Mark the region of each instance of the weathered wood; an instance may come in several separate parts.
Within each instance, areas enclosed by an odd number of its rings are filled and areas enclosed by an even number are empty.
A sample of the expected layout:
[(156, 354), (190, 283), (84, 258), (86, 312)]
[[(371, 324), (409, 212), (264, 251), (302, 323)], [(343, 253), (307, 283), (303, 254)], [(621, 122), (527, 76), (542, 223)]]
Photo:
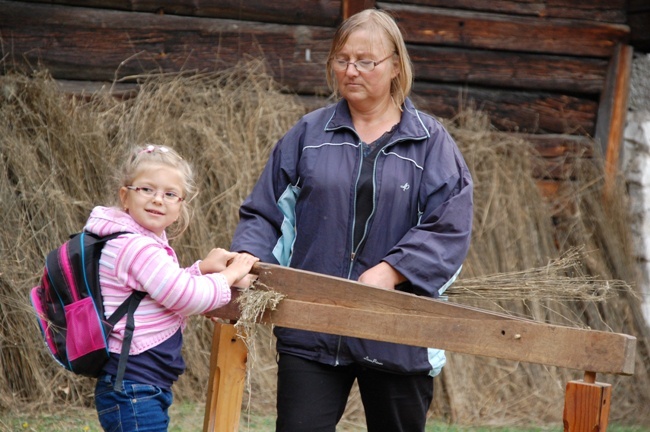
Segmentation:
[(4, 55), (11, 60), (5, 64), (28, 63), (32, 69), (39, 64), (48, 69), (53, 77), (74, 80), (108, 81), (150, 72), (190, 70), (211, 71), (226, 69), (246, 58), (264, 58), (270, 72), (279, 83), (299, 92), (326, 92), (324, 65), (329, 49), (333, 30), (329, 28), (255, 23), (241, 21), (198, 18), (53, 5), (48, 5), (0, 0), (0, 28)]
[(203, 432), (237, 432), (239, 428), (239, 423), (246, 373), (247, 347), (241, 338), (237, 336), (237, 331), (233, 324), (215, 323), (210, 362), (210, 375), (205, 410)]
[(276, 310), (265, 315), (263, 322), (274, 325), (360, 338), (371, 339), (416, 346), (429, 346), (454, 352), (582, 370), (587, 369), (605, 373), (629, 375), (634, 371), (634, 351), (635, 338), (625, 335), (583, 330), (516, 320), (503, 321), (375, 312), (364, 309), (355, 309), (289, 300), (284, 300)]
[(576, 134), (593, 135), (595, 120), (598, 103), (590, 99), (551, 93), (497, 90), (416, 82), (413, 91), (418, 107), (439, 117), (450, 118), (457, 114), (463, 107), (472, 105), (488, 113), (492, 124), (502, 130), (520, 132), (541, 133)]
[(605, 57), (611, 56), (616, 45), (626, 41), (630, 28), (624, 25), (561, 19), (539, 19), (528, 17), (464, 11), (380, 2), (377, 6), (392, 13), (401, 27), (407, 42), (435, 45), (467, 47), (511, 51), (538, 52), (578, 56)]
[(642, 52), (650, 52), (650, 9), (646, 10), (641, 10), (628, 13), (628, 18), (627, 23), (631, 30), (630, 44), (634, 46), (638, 50)]
[(611, 402), (612, 389), (611, 384), (581, 381), (569, 381), (566, 387), (564, 412), (563, 416), (564, 432), (606, 432), (607, 429)]
[(633, 48), (628, 45), (619, 45), (614, 56), (611, 57), (605, 88), (601, 95), (598, 113), (595, 138), (599, 144), (605, 159), (605, 194), (609, 193), (618, 175), (620, 153), (622, 146), (624, 128), (626, 123), (629, 89), (632, 65)]
[[(430, 346), (455, 352), (614, 374), (633, 374), (636, 337), (622, 334), (579, 329), (547, 324), (395, 291), (384, 290), (349, 280), (259, 262), (254, 268), (258, 275), (258, 285), (266, 286), (286, 296), (274, 311), (266, 311), (261, 322), (286, 327), (419, 346)], [(211, 314), (223, 317), (225, 310), (219, 309)]]
[(342, 0), (342, 18), (346, 19), (362, 10), (370, 8), (374, 8), (376, 4), (376, 0)]
[(341, 10), (341, 0), (297, 0), (269, 1), (265, 2), (261, 1), (221, 0), (217, 1), (201, 0), (179, 0), (169, 1), (147, 0), (22, 0), (26, 2), (55, 4), (151, 13), (204, 17), (276, 23), (334, 26), (339, 22)]
[(625, 23), (625, 0), (594, 0), (590, 1), (578, 0), (493, 0), (489, 1), (481, 0), (410, 0), (406, 3), (430, 6), (443, 7), (519, 15), (528, 15), (552, 18), (568, 18), (599, 21), (614, 23)]
[(501, 88), (527, 89), (539, 91), (547, 90), (572, 94), (597, 94), (601, 92), (604, 85), (608, 62), (604, 59), (509, 52), (415, 45), (409, 44), (408, 49), (414, 67), (415, 77), (419, 80), (489, 86)]
[(533, 177), (536, 179), (568, 181), (573, 180), (578, 180), (578, 171), (582, 164), (592, 160), (594, 149), (594, 141), (590, 137), (573, 135), (539, 134), (511, 134), (530, 143), (534, 147), (533, 170)]
[(535, 147), (535, 151), (541, 156), (550, 158), (557, 157), (593, 157), (594, 153), (594, 147), (595, 143), (592, 138), (585, 136), (557, 134), (513, 134), (514, 137), (518, 137), (531, 143)]

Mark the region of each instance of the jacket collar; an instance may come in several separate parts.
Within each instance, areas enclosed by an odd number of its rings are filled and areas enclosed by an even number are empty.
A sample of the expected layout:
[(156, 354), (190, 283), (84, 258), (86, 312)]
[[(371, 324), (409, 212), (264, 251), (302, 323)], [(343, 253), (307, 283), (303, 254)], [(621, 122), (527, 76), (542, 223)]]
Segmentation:
[[(394, 136), (394, 140), (408, 139), (412, 139), (416, 140), (428, 138), (430, 135), (428, 131), (425, 127), (420, 117), (422, 115), (414, 106), (408, 97), (402, 107), (402, 117)], [(339, 102), (333, 105), (333, 112), (325, 128), (326, 131), (331, 131), (342, 128), (346, 128), (355, 131), (347, 101), (342, 98)]]

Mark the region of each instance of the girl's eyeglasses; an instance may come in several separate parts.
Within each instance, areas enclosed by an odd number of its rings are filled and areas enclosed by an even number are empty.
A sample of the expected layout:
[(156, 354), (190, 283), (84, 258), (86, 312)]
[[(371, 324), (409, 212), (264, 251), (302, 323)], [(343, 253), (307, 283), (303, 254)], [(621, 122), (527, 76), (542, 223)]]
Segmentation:
[[(152, 188), (148, 187), (139, 187), (130, 185), (125, 187), (128, 189), (134, 191), (145, 197), (150, 198), (157, 197), (158, 191)], [(184, 199), (174, 192), (170, 191), (162, 192), (163, 200), (168, 203), (173, 204), (180, 203)]]

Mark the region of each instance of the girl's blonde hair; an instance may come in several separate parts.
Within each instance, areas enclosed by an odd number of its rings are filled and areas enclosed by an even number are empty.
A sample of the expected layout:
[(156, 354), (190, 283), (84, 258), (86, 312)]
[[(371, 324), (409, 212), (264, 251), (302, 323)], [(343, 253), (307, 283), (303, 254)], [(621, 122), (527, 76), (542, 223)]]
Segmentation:
[(352, 33), (360, 29), (366, 29), (371, 34), (383, 33), (389, 42), (393, 51), (398, 57), (399, 74), (391, 81), (391, 96), (400, 109), (410, 92), (413, 84), (413, 70), (410, 58), (401, 32), (392, 16), (384, 11), (376, 9), (366, 9), (346, 19), (337, 29), (332, 42), (326, 66), (327, 70), (327, 82), (330, 89), (336, 94), (338, 93), (336, 77), (332, 65), (336, 56), (344, 46)]
[(183, 199), (178, 220), (166, 231), (169, 240), (178, 237), (188, 228), (191, 218), (191, 210), (190, 202), (198, 193), (198, 188), (195, 181), (193, 169), (190, 164), (179, 155), (176, 151), (169, 147), (153, 144), (146, 144), (144, 145), (135, 147), (129, 152), (118, 173), (116, 180), (118, 190), (122, 187), (130, 186), (135, 178), (139, 175), (144, 165), (154, 164), (164, 166), (175, 169), (180, 173), (183, 180), (182, 189)]

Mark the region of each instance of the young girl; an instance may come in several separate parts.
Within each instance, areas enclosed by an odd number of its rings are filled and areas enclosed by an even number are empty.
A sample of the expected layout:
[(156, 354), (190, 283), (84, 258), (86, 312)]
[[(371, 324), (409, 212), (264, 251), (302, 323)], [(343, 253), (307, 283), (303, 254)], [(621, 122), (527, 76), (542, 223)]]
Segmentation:
[(134, 290), (147, 292), (135, 312), (135, 328), (122, 384), (116, 385), (115, 380), (125, 329), (126, 317), (117, 323), (109, 339), (110, 358), (98, 379), (95, 391), (95, 403), (101, 425), (106, 431), (166, 431), (169, 423), (168, 409), (172, 402), (171, 386), (184, 371), (185, 365), (181, 352), (183, 332), (187, 317), (225, 306), (231, 299), (230, 287), (248, 274), (256, 259), (244, 254), (231, 253), (223, 249), (213, 249), (205, 259), (197, 261), (190, 268), (180, 268), (175, 252), (169, 245), (166, 230), (170, 228), (170, 238), (180, 235), (189, 225), (189, 202), (197, 192), (191, 168), (174, 150), (163, 146), (150, 145), (133, 151), (122, 168), (119, 180), (119, 207), (95, 207), (83, 229), (102, 236), (118, 232), (128, 232), (108, 242), (102, 252), (100, 263), (100, 282), (107, 318)]

